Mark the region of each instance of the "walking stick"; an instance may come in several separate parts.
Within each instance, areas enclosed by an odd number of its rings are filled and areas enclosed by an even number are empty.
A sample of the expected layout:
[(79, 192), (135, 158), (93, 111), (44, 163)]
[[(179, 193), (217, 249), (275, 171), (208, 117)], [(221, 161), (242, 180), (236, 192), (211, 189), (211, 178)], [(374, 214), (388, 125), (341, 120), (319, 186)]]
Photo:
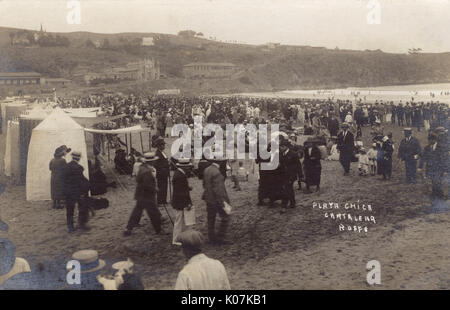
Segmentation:
[(174, 223), (166, 207), (166, 205), (163, 205), (164, 208), (172, 224), (173, 227), (174, 225)]

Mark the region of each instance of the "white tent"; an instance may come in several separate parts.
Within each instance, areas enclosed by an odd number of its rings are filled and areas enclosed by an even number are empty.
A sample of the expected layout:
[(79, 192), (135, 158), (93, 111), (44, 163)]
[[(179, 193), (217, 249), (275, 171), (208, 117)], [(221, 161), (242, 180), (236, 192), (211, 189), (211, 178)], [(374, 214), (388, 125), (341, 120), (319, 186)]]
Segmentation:
[[(88, 171), (87, 152), (84, 129), (62, 110), (57, 108), (35, 128), (33, 129), (30, 143), (28, 153), (26, 180), (26, 194), (27, 200), (32, 201), (50, 200), (50, 180), (51, 174), (49, 168), (49, 162), (53, 157), (55, 149), (61, 145), (65, 145), (73, 150), (81, 152), (82, 156), (80, 163), (84, 168), (84, 174), (88, 179)], [(68, 161), (71, 159), (69, 155)]]

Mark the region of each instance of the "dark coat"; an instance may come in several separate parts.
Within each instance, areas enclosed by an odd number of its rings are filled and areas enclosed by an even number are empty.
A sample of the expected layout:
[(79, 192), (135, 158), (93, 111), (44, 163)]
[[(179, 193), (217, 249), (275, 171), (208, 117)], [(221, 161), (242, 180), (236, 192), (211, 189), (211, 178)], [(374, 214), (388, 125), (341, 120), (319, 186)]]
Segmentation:
[(49, 166), (51, 173), (51, 200), (61, 200), (65, 199), (65, 190), (64, 192), (66, 174), (67, 164), (64, 158), (55, 158), (50, 161)]
[(330, 119), (328, 123), (328, 128), (331, 136), (337, 136), (339, 129), (339, 123), (337, 119), (333, 118), (334, 119)]
[(182, 210), (188, 207), (192, 203), (190, 195), (191, 187), (189, 186), (188, 179), (185, 173), (177, 169), (174, 174), (172, 182), (173, 184), (173, 192), (172, 205), (174, 209), (178, 210)]
[(320, 185), (321, 171), (321, 152), (317, 146), (313, 146), (311, 150), (311, 156), (309, 153), (309, 149), (305, 147), (304, 155), (304, 159), (303, 163), (305, 176), (306, 184), (311, 185)]
[(205, 169), (204, 173), (203, 182), (204, 192), (202, 198), (209, 205), (214, 205), (220, 207), (224, 206), (223, 202), (225, 201), (230, 204), (230, 202), (225, 186), (225, 179), (223, 175), (214, 163)]
[(163, 179), (167, 179), (169, 175), (170, 172), (169, 159), (164, 157), (161, 151), (160, 150), (156, 150), (156, 155), (159, 159), (155, 162), (154, 166), (156, 170), (156, 177), (158, 180)]
[(280, 154), (280, 163), (284, 179), (289, 182), (293, 182), (297, 179), (298, 171), (300, 163), (298, 155), (294, 151), (290, 150), (285, 154)]
[(449, 169), (447, 164), (448, 160), (448, 155), (442, 147), (438, 144), (434, 151), (431, 145), (427, 145), (424, 149), (421, 159), (419, 167), (422, 169), (425, 164), (426, 170), (426, 176), (430, 178), (440, 177), (440, 176)]
[(417, 138), (413, 137), (412, 136), (408, 142), (405, 137), (400, 144), (398, 152), (398, 157), (403, 160), (408, 161), (414, 160), (414, 155), (420, 155), (421, 153), (421, 149), (420, 144)]
[(338, 134), (337, 145), (338, 150), (340, 151), (340, 155), (348, 158), (352, 157), (354, 149), (354, 135), (349, 131), (348, 130), (344, 139), (344, 134), (345, 133), (341, 132)]
[(65, 194), (67, 199), (74, 200), (79, 200), (82, 195), (86, 195), (89, 190), (89, 182), (83, 174), (84, 168), (79, 164), (75, 161), (71, 161), (71, 162), (67, 164), (65, 183)]
[(156, 172), (155, 168), (145, 163), (140, 166), (138, 173), (136, 177), (137, 185), (135, 192), (135, 200), (140, 201), (152, 201), (156, 203), (156, 177), (155, 179)]

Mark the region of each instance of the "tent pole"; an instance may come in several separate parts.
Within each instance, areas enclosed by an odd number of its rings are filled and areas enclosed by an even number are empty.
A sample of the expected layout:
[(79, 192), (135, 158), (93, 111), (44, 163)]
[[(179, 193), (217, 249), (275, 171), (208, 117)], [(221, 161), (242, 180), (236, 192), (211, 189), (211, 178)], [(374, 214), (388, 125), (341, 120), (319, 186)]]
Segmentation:
[(126, 150), (127, 155), (128, 153), (128, 138), (126, 133), (125, 132), (125, 136)]
[(129, 138), (130, 142), (130, 154), (132, 151), (132, 133), (130, 133), (130, 140)]
[(110, 145), (108, 137), (108, 135), (106, 135), (107, 150), (108, 154), (108, 164), (110, 161)]
[(141, 131), (140, 134), (139, 132), (141, 145), (142, 154), (144, 154), (143, 144), (142, 133)]
[(148, 132), (149, 138), (149, 151), (153, 150), (152, 149), (152, 145), (151, 141), (152, 143), (151, 136), (151, 131)]

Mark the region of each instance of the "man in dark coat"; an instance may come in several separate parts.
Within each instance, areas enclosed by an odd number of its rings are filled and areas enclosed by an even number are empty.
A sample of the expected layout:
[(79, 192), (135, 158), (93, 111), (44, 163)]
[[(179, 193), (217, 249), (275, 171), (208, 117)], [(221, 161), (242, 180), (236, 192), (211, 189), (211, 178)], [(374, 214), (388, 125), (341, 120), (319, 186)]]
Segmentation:
[[(330, 136), (337, 136), (339, 129), (339, 122), (333, 114), (331, 118), (328, 122), (328, 129), (330, 133)], [(362, 123), (362, 116), (360, 118), (360, 123)], [(362, 114), (362, 110), (361, 113)]]
[(421, 149), (419, 141), (414, 137), (412, 137), (412, 128), (405, 128), (404, 131), (405, 138), (401, 141), (398, 152), (398, 157), (405, 162), (406, 177), (406, 181), (408, 184), (412, 183), (416, 183), (417, 160), (418, 160), (421, 153)]
[[(207, 208), (208, 234), (210, 242), (216, 244), (222, 244), (226, 243), (224, 239), (229, 223), (229, 215), (224, 211), (225, 202), (229, 204), (230, 202), (225, 186), (225, 179), (223, 175), (220, 171), (220, 164), (224, 160), (216, 159), (212, 159), (212, 164), (205, 169), (203, 179), (203, 184), (204, 192), (201, 198), (206, 202)], [(218, 234), (216, 234), (215, 227), (216, 215), (219, 214), (221, 218), (221, 223)]]
[(137, 186), (135, 192), (136, 205), (131, 213), (124, 236), (128, 236), (132, 234), (132, 229), (138, 224), (142, 215), (144, 209), (145, 209), (150, 219), (156, 233), (157, 234), (161, 234), (161, 213), (157, 207), (156, 200), (157, 187), (156, 176), (156, 171), (153, 165), (158, 159), (154, 151), (144, 154), (144, 163), (140, 166), (138, 174), (136, 177)]
[(429, 143), (424, 149), (421, 159), (419, 167), (419, 172), (425, 165), (426, 173), (426, 177), (431, 179), (432, 184), (432, 188), (431, 199), (443, 199), (444, 195), (442, 187), (442, 182), (444, 174), (448, 169), (446, 162), (448, 161), (448, 154), (442, 145), (438, 143), (438, 137), (435, 133), (431, 133), (429, 137)]
[(61, 201), (65, 199), (64, 186), (67, 163), (64, 157), (67, 153), (70, 153), (71, 149), (69, 149), (64, 145), (59, 147), (55, 150), (54, 157), (49, 164), (49, 168), (51, 172), (51, 198), (53, 202), (53, 209), (62, 209)]
[(173, 244), (180, 245), (177, 241), (177, 236), (185, 230), (184, 215), (183, 209), (190, 210), (192, 206), (192, 201), (190, 196), (190, 192), (193, 188), (189, 186), (188, 177), (189, 170), (192, 169), (192, 165), (189, 159), (179, 159), (176, 163), (176, 169), (174, 173), (172, 181), (173, 187), (173, 191), (172, 206), (175, 210), (176, 215), (175, 218), (173, 232)]
[(72, 155), (72, 160), (67, 166), (65, 176), (66, 215), (67, 217), (67, 222), (69, 233), (75, 231), (73, 215), (74, 216), (75, 205), (77, 204), (79, 213), (78, 222), (79, 228), (83, 230), (89, 230), (90, 228), (86, 225), (88, 220), (88, 210), (85, 202), (85, 198), (89, 190), (89, 182), (83, 174), (84, 168), (79, 163), (81, 157), (81, 153), (73, 150)]
[(346, 123), (342, 123), (342, 131), (338, 135), (337, 147), (340, 153), (340, 157), (339, 158), (340, 162), (344, 169), (344, 176), (349, 175), (350, 170), (350, 166), (351, 160), (353, 156), (354, 146), (354, 136), (349, 130), (349, 125)]
[(316, 191), (320, 191), (321, 167), (321, 153), (319, 149), (316, 144), (317, 140), (309, 138), (305, 143), (304, 158), (303, 164), (304, 168), (306, 183), (306, 193), (311, 193), (310, 186), (317, 186)]
[(165, 146), (165, 142), (162, 137), (158, 137), (154, 142), (154, 146), (157, 148), (156, 155), (159, 159), (155, 162), (154, 166), (156, 170), (156, 176), (158, 189), (157, 198), (158, 205), (163, 206), (167, 205), (167, 198), (168, 182), (170, 171), (170, 167), (169, 160), (168, 156), (164, 152)]
[(401, 102), (399, 104), (396, 109), (398, 124), (398, 126), (403, 126), (404, 122), (404, 109)]
[(282, 182), (283, 195), (281, 212), (284, 213), (288, 205), (292, 208), (296, 208), (295, 196), (293, 188), (293, 183), (297, 180), (298, 168), (300, 162), (297, 154), (290, 150), (290, 145), (288, 141), (285, 140), (280, 143), (280, 163), (283, 175)]

